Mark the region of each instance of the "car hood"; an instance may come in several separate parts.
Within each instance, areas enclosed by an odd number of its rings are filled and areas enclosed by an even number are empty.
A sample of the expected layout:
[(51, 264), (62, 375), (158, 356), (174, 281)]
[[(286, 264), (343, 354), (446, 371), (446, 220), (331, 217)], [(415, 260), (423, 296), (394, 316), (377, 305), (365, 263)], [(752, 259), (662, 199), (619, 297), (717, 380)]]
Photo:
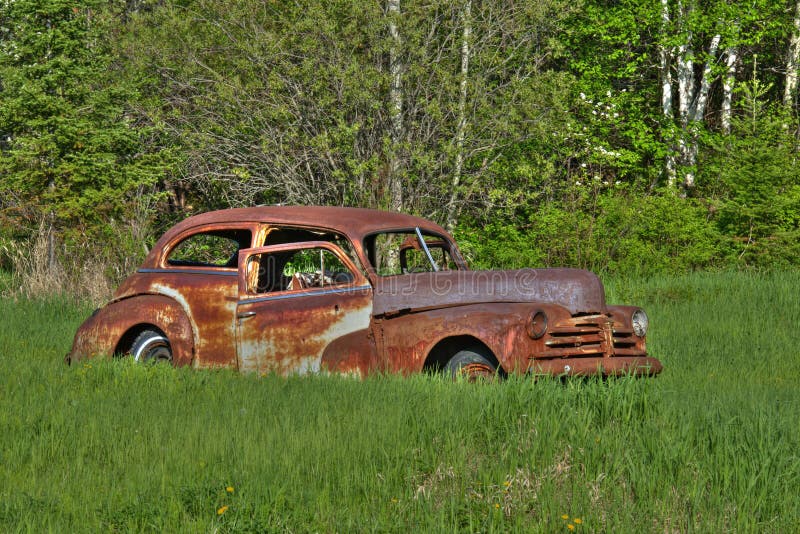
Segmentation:
[(559, 268), (555, 269), (529, 269), (497, 271), (446, 271), (411, 274), (379, 278), (375, 287), (374, 314), (381, 315), (424, 309), (483, 303), (512, 302), (516, 303), (535, 302), (558, 304), (569, 310), (571, 314), (584, 313), (606, 313), (604, 286), (595, 274), (587, 270)]

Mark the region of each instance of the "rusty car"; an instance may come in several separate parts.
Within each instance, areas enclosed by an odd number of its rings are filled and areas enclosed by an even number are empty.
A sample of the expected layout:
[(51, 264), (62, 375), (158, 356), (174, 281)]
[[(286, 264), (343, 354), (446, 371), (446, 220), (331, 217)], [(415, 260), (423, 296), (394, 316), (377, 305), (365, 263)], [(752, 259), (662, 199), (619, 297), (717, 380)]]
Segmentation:
[(437, 372), (475, 377), (521, 374), (579, 375), (658, 374), (663, 365), (646, 351), (647, 315), (640, 307), (607, 305), (602, 282), (591, 271), (567, 268), (503, 270), (470, 270), (452, 236), (436, 223), (406, 214), (358, 208), (298, 206), (270, 206), (220, 210), (190, 217), (171, 228), (155, 244), (140, 267), (120, 285), (109, 302), (94, 312), (77, 330), (67, 363), (95, 356), (129, 357), (137, 361), (168, 361), (174, 365), (201, 368), (231, 367), (244, 372), (291, 374), (330, 372), (351, 374)]

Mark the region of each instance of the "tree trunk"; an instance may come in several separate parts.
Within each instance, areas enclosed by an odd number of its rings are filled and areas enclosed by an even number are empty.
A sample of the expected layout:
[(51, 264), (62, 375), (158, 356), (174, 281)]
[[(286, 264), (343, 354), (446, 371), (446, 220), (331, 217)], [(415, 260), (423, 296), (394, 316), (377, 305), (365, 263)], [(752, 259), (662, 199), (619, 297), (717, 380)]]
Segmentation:
[[(665, 118), (671, 121), (673, 118), (673, 104), (672, 87), (673, 81), (671, 69), (672, 54), (670, 48), (666, 45), (662, 44), (659, 49), (660, 61), (661, 91), (661, 102), (662, 112)], [(665, 174), (667, 182), (670, 187), (674, 185), (676, 176), (675, 169), (675, 159), (673, 150), (669, 150), (666, 155), (665, 160)], [(668, 0), (661, 0), (661, 6), (662, 36), (668, 35), (670, 22), (669, 5)]]
[(691, 58), (693, 53), (687, 44), (683, 44), (678, 49), (677, 65), (678, 87), (679, 100), (678, 105), (678, 116), (683, 127), (687, 126), (690, 115), (689, 112), (695, 91), (695, 87), (694, 66)]
[[(686, 142), (689, 135), (689, 126), (691, 105), (695, 95), (695, 87), (694, 66), (691, 58), (693, 53), (688, 44), (691, 38), (691, 33), (687, 37), (687, 43), (682, 45), (678, 49), (677, 65), (678, 91), (679, 98), (678, 107), (678, 117), (680, 124), (678, 131), (677, 147), (678, 151), (677, 164), (685, 169), (692, 166), (691, 149), (691, 142)], [(684, 171), (683, 180), (680, 185), (685, 191), (694, 180), (694, 174), (690, 171)]]
[(391, 135), (391, 149), (388, 180), (389, 190), (389, 209), (395, 211), (403, 211), (403, 188), (400, 157), (404, 135), (403, 105), (402, 67), (401, 58), (401, 39), (398, 24), (400, 13), (400, 0), (387, 0), (387, 10), (389, 22), (389, 32), (391, 40), (390, 49), (390, 74), (391, 80), (390, 93)]
[(722, 36), (718, 34), (713, 37), (709, 47), (709, 57), (704, 66), (700, 86), (698, 93), (694, 98), (690, 110), (690, 120), (697, 122), (702, 122), (707, 108), (708, 94), (711, 82), (711, 66), (716, 57), (719, 45)]
[(458, 108), (458, 119), (455, 143), (456, 148), (454, 168), (449, 202), (447, 210), (446, 227), (451, 233), (456, 225), (458, 189), (460, 187), (464, 156), (464, 143), (466, 131), (466, 106), (469, 70), (471, 26), (471, 0), (466, 0), (463, 10), (463, 24), (461, 50), (461, 57), (460, 86)]
[[(662, 44), (659, 49), (660, 61), (661, 87), (661, 93), (662, 113), (667, 118), (672, 118), (673, 114), (672, 107), (673, 103), (672, 92), (672, 85), (673, 81), (671, 71), (671, 52), (668, 46)], [(666, 36), (669, 30), (670, 18), (668, 0), (661, 0), (662, 12), (661, 10), (662, 31), (662, 35)]]
[(791, 37), (787, 57), (785, 82), (783, 100), (784, 105), (788, 107), (793, 105), (798, 83), (798, 63), (800, 60), (800, 0), (798, 0), (795, 5), (794, 28)]
[(733, 89), (735, 81), (736, 65), (738, 58), (738, 52), (735, 47), (731, 47), (726, 50), (726, 61), (727, 69), (723, 83), (723, 97), (721, 105), (721, 126), (724, 133), (729, 134), (731, 130), (732, 105)]
[(695, 175), (694, 169), (697, 159), (698, 146), (695, 131), (696, 123), (703, 122), (708, 101), (708, 94), (712, 79), (711, 65), (716, 56), (721, 39), (721, 35), (715, 35), (712, 39), (708, 50), (709, 58), (703, 67), (703, 73), (698, 85), (694, 72), (693, 53), (690, 45), (692, 36), (691, 32), (687, 32), (686, 42), (679, 47), (677, 61), (678, 90), (679, 94), (678, 113), (681, 128), (678, 134), (678, 164), (685, 169), (681, 185), (685, 191), (694, 187)]

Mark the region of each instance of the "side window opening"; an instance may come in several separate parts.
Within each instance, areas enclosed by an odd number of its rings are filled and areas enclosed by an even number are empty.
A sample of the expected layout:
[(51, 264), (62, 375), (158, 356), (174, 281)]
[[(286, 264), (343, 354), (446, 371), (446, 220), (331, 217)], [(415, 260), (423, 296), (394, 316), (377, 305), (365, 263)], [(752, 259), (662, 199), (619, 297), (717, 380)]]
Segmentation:
[(240, 249), (249, 248), (251, 244), (252, 235), (250, 230), (238, 229), (227, 229), (223, 230), (215, 230), (193, 234), (184, 239), (170, 251), (166, 263), (173, 266), (236, 268), (238, 264), (238, 253)]
[(256, 294), (281, 291), (294, 291), (303, 289), (343, 287), (352, 284), (356, 278), (352, 272), (337, 255), (328, 249), (315, 247), (277, 253), (258, 254), (250, 257), (248, 267), (250, 271), (257, 269), (256, 283), (251, 292)]
[(342, 250), (356, 266), (360, 265), (350, 240), (338, 233), (298, 228), (277, 227), (270, 230), (264, 240), (263, 246), (275, 245), (293, 243), (299, 243), (311, 241), (325, 241), (334, 244)]

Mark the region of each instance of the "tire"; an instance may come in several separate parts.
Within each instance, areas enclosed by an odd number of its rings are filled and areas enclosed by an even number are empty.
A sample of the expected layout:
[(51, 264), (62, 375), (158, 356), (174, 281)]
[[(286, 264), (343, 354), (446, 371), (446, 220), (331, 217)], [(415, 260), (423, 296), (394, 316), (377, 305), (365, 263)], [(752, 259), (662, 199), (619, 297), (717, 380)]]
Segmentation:
[(497, 370), (487, 357), (477, 350), (473, 349), (466, 349), (458, 352), (449, 360), (444, 369), (445, 373), (455, 379), (465, 379), (471, 382), (482, 380), (493, 379), (497, 374)]
[(130, 356), (137, 362), (163, 362), (172, 363), (173, 358), (170, 344), (168, 338), (160, 332), (153, 330), (145, 330), (137, 336), (132, 345), (130, 352)]

